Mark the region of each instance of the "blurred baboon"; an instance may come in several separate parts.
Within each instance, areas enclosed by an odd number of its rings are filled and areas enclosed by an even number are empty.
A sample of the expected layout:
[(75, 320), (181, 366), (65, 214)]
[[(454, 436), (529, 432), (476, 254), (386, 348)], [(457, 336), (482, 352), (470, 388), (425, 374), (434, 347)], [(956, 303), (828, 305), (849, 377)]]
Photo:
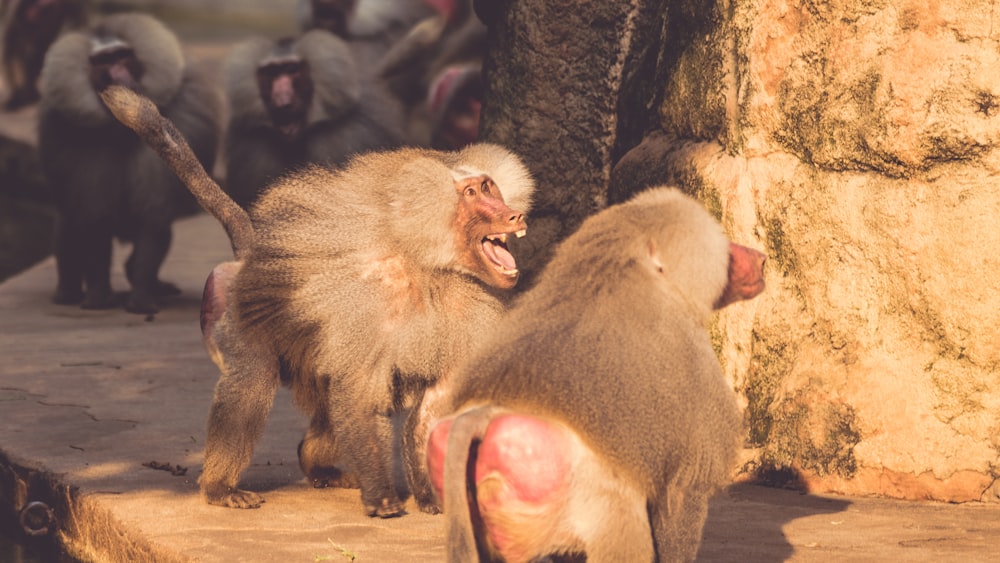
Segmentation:
[(298, 0), (298, 16), (300, 28), (305, 31), (313, 29), (322, 29), (335, 34), (345, 39), (349, 39), (348, 22), (353, 19), (358, 0)]
[(179, 293), (176, 287), (159, 279), (159, 270), (171, 244), (171, 224), (180, 212), (194, 208), (189, 192), (165, 164), (134, 133), (116, 121), (100, 100), (97, 92), (111, 84), (118, 84), (146, 94), (180, 129), (206, 168), (212, 167), (217, 149), (221, 101), (209, 80), (186, 65), (177, 39), (165, 26), (148, 15), (124, 14), (105, 17), (86, 31), (66, 33), (49, 49), (40, 79), (41, 97), (38, 129), (40, 158), (59, 213), (55, 251), (59, 281), (54, 301), (61, 304), (82, 304), (86, 308), (109, 308), (119, 303), (110, 286), (110, 268), (113, 237), (132, 242), (133, 249), (126, 263), (126, 275), (132, 287), (125, 304), (129, 312), (150, 313), (157, 312), (157, 297)]
[(416, 23), (433, 14), (434, 10), (432, 6), (434, 0), (298, 0), (298, 18), (302, 30), (323, 29), (351, 41), (378, 44), (383, 51), (396, 40), (407, 32)]
[(2, 60), (3, 76), (8, 92), (5, 108), (10, 111), (37, 101), (39, 97), (37, 83), (48, 48), (64, 30), (84, 26), (86, 19), (87, 0), (1, 0), (0, 5), (0, 15), (2, 19)]
[[(183, 151), (183, 141), (149, 104), (121, 87), (107, 90), (103, 98), (121, 120), (142, 134), (186, 181), (198, 200), (228, 228), (237, 260), (218, 265), (207, 280), (201, 320), (207, 348), (221, 372), (210, 414), (201, 489), (208, 503), (240, 508), (257, 508), (263, 500), (258, 493), (237, 489), (240, 473), (249, 464), (279, 383), (291, 386), (297, 403), (313, 418), (299, 451), (305, 457), (345, 454), (356, 468), (364, 507), (369, 516), (399, 516), (405, 510), (393, 482), (393, 432), (389, 415), (412, 404), (403, 436), (405, 461), (411, 490), (422, 510), (437, 510), (423, 464), (428, 420), (423, 401), (487, 331), (492, 329), (506, 308), (501, 293), (515, 285), (520, 272), (505, 244), (509, 235), (522, 236), (527, 228), (523, 214), (535, 186), (518, 156), (496, 145), (476, 144), (454, 153), (410, 148), (359, 156), (339, 171), (314, 166), (283, 178), (264, 193), (248, 217)], [(331, 459), (301, 459), (302, 467), (316, 471), (308, 477), (318, 486), (339, 477)]]
[(401, 101), (407, 120), (409, 137), (415, 144), (448, 150), (458, 149), (476, 140), (484, 86), (481, 74), (481, 66), (486, 44), (486, 28), (473, 14), (469, 0), (299, 0), (299, 20), (304, 29), (325, 29), (346, 39), (361, 67), (370, 70)]
[(724, 378), (706, 329), (712, 311), (763, 291), (764, 254), (729, 242), (718, 223), (695, 201), (672, 188), (658, 188), (591, 217), (559, 247), (535, 286), (524, 294), (469, 361), (451, 379), (440, 404), (455, 413), (434, 424), (428, 447), (428, 463), (434, 488), (443, 498), (448, 529), (449, 562), (492, 561), (525, 562), (549, 555), (585, 554), (590, 562), (690, 561), (696, 556), (710, 496), (730, 480), (740, 445), (741, 417), (731, 385)]
[(460, 148), (476, 140), (485, 86), (482, 75), (482, 63), (486, 48), (486, 27), (472, 10), (471, 0), (434, 0), (426, 3), (434, 7), (435, 13), (414, 26), (406, 36), (397, 41), (380, 62), (378, 74), (401, 101), (407, 113), (411, 137), (421, 143), (440, 149), (451, 150)]
[(400, 146), (404, 140), (401, 108), (376, 84), (361, 77), (349, 49), (341, 39), (327, 32), (311, 31), (298, 38), (275, 41), (262, 38), (251, 39), (234, 48), (227, 61), (227, 91), (231, 113), (225, 143), (227, 177), (226, 190), (241, 205), (248, 208), (265, 187), (285, 173), (311, 163), (340, 167), (356, 154)]

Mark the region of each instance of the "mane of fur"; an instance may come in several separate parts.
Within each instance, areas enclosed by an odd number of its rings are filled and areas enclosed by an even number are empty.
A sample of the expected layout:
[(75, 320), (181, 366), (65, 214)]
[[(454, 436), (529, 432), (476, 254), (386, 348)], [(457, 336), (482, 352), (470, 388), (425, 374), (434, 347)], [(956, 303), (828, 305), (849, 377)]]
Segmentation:
[(99, 20), (89, 31), (67, 33), (54, 43), (48, 52), (40, 79), (40, 88), (45, 104), (57, 108), (84, 124), (97, 125), (114, 121), (91, 86), (88, 72), (68, 72), (67, 69), (80, 69), (89, 67), (90, 37), (97, 32), (118, 37), (133, 48), (137, 57), (146, 68), (140, 82), (145, 94), (161, 109), (173, 100), (181, 85), (185, 62), (179, 42), (169, 29), (153, 17), (143, 14), (115, 14)]
[(500, 190), (507, 205), (513, 209), (526, 213), (530, 211), (535, 184), (531, 174), (521, 159), (514, 153), (498, 145), (489, 143), (476, 143), (468, 146), (457, 152), (449, 155), (453, 166), (463, 163), (471, 165), (485, 171), (493, 178)]
[(319, 29), (305, 33), (296, 44), (296, 52), (309, 63), (311, 76), (315, 84), (314, 94), (308, 120), (310, 123), (327, 119), (335, 119), (349, 112), (354, 111), (360, 100), (361, 94), (361, 86), (354, 58), (350, 49), (344, 41), (331, 33)]
[[(276, 183), (259, 201), (252, 212), (259, 235), (259, 245), (269, 248), (273, 239), (276, 245), (293, 249), (297, 263), (306, 263), (329, 276), (356, 276), (358, 269), (366, 269), (359, 258), (381, 259), (402, 256), (411, 267), (431, 270), (444, 267), (455, 261), (455, 244), (453, 230), (454, 212), (447, 209), (457, 199), (449, 170), (430, 151), (403, 149), (387, 153), (372, 153), (353, 159), (344, 170), (333, 171), (314, 166)], [(304, 256), (311, 257), (308, 261), (298, 259)]]
[[(280, 321), (293, 303), (293, 310), (310, 317), (338, 311), (338, 318), (349, 315), (369, 322), (385, 312), (356, 310), (339, 311), (340, 303), (356, 302), (350, 292), (369, 291), (378, 284), (371, 276), (386, 264), (398, 265), (417, 285), (414, 290), (431, 291), (422, 284), (437, 283), (442, 272), (464, 273), (457, 261), (454, 206), (458, 199), (450, 165), (457, 163), (458, 154), (411, 148), (356, 157), (344, 170), (333, 171), (313, 166), (274, 184), (251, 211), (258, 241), (243, 273), (252, 275), (246, 279), (269, 280), (268, 287), (248, 283), (238, 288), (246, 326)], [(510, 185), (517, 201), (529, 200), (534, 185), (516, 156), (495, 146), (477, 154), (491, 156), (473, 165), (500, 164), (492, 171), (499, 181), (529, 183)]]
[[(356, 109), (361, 97), (361, 87), (354, 59), (346, 43), (332, 34), (321, 30), (315, 30), (304, 34), (295, 45), (295, 53), (307, 62), (315, 86), (307, 118), (308, 123), (337, 118)], [(274, 41), (261, 37), (256, 37), (241, 42), (231, 50), (226, 63), (226, 90), (234, 118), (238, 117), (240, 121), (270, 125), (270, 119), (259, 92), (255, 76), (259, 63), (270, 54), (275, 45)]]
[(258, 64), (269, 53), (273, 46), (273, 42), (263, 37), (253, 37), (237, 44), (230, 51), (226, 59), (225, 68), (225, 88), (232, 118), (245, 122), (249, 121), (264, 124), (269, 123), (269, 117), (260, 96), (256, 80), (251, 78), (255, 76)]
[(444, 269), (453, 266), (457, 261), (457, 239), (454, 232), (455, 215), (454, 206), (458, 199), (451, 170), (438, 159), (422, 155), (416, 156), (405, 163), (386, 188), (390, 197), (388, 203), (387, 228), (402, 254), (415, 265), (428, 270)]
[(348, 31), (351, 36), (364, 38), (377, 35), (396, 28), (413, 25), (413, 17), (410, 13), (418, 6), (427, 12), (420, 17), (430, 16), (432, 12), (427, 8), (413, 1), (400, 2), (399, 0), (358, 0), (354, 12), (348, 22)]

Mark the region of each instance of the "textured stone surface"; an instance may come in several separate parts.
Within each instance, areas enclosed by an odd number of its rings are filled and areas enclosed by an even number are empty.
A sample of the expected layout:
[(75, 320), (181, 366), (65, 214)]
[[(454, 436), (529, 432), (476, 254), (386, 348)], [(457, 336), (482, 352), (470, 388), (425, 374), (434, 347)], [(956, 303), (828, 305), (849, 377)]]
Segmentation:
[[(748, 462), (744, 476), (789, 479), (815, 490), (950, 500), (996, 500), (1000, 473), (1000, 294), (996, 289), (1000, 207), (1000, 85), (1000, 11), (975, 1), (845, 0), (797, 3), (783, 0), (674, 1), (663, 3), (623, 0), (602, 8), (618, 35), (609, 41), (585, 5), (560, 25), (579, 28), (575, 35), (562, 28), (539, 47), (516, 34), (550, 23), (541, 11), (534, 22), (523, 14), (537, 2), (526, 0), (508, 8), (508, 20), (496, 30), (502, 47), (519, 54), (511, 61), (495, 54), (492, 73), (498, 87), (488, 136), (520, 148), (539, 179), (540, 216), (530, 256), (566, 235), (590, 209), (621, 201), (649, 186), (671, 182), (699, 198), (723, 223), (734, 240), (767, 250), (769, 291), (755, 301), (723, 310), (713, 328), (720, 357), (746, 405)], [(587, 75), (559, 73), (559, 51), (579, 58), (580, 43), (586, 44)], [(558, 93), (545, 100), (541, 76), (555, 82)], [(654, 95), (637, 86), (638, 68), (657, 91)]]

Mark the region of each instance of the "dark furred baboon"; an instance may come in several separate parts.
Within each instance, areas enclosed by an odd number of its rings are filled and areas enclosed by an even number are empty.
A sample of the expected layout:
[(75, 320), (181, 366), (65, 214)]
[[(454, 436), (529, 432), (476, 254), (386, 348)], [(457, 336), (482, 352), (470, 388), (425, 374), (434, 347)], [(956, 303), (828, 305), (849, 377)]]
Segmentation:
[(311, 31), (298, 38), (275, 41), (259, 38), (246, 41), (234, 48), (227, 61), (227, 92), (230, 108), (230, 119), (226, 134), (227, 192), (242, 206), (249, 207), (264, 188), (283, 175), (307, 164), (341, 166), (355, 154), (401, 146), (404, 139), (401, 109), (377, 84), (362, 78), (348, 47), (340, 38), (323, 31)]
[(260, 506), (260, 495), (237, 488), (240, 473), (248, 464), (279, 384), (290, 384), (297, 403), (313, 418), (300, 449), (301, 463), (316, 485), (340, 478), (330, 457), (342, 452), (356, 469), (366, 513), (384, 517), (402, 514), (404, 509), (393, 483), (392, 412), (412, 404), (403, 438), (410, 488), (422, 510), (437, 510), (423, 464), (428, 425), (427, 406), (462, 357), (497, 323), (506, 307), (499, 295), (518, 281), (517, 263), (504, 245), (509, 235), (522, 236), (527, 227), (523, 215), (535, 185), (517, 156), (496, 145), (478, 144), (459, 152), (406, 149), (360, 156), (339, 171), (312, 167), (282, 179), (265, 193), (247, 216), (194, 164), (176, 133), (146, 102), (125, 89), (112, 88), (102, 96), (118, 117), (159, 150), (202, 202), (228, 228), (238, 261), (219, 265), (207, 280), (201, 322), (209, 352), (221, 371), (209, 419), (204, 468), (199, 482), (208, 503), (243, 508)]
[(113, 237), (134, 243), (125, 271), (132, 288), (125, 305), (133, 313), (151, 313), (157, 310), (156, 297), (178, 293), (177, 288), (159, 279), (159, 270), (171, 244), (171, 222), (182, 212), (193, 208), (190, 194), (165, 164), (131, 131), (117, 122), (100, 100), (96, 92), (114, 83), (143, 92), (174, 122), (192, 146), (203, 166), (211, 168), (217, 148), (221, 101), (207, 78), (186, 67), (179, 43), (167, 28), (148, 15), (123, 14), (106, 17), (88, 30), (64, 34), (48, 52), (40, 79), (39, 140), (40, 158), (59, 213), (55, 251), (58, 273), (57, 304), (81, 304), (86, 308), (107, 308), (117, 305), (109, 280)]
[(64, 30), (84, 26), (86, 19), (86, 0), (3, 0), (0, 4), (0, 14), (3, 24), (2, 66), (4, 79), (8, 92), (5, 109), (12, 110), (36, 101), (40, 98), (37, 83), (48, 48)]
[(723, 376), (706, 330), (711, 312), (737, 300), (753, 298), (764, 289), (762, 253), (728, 242), (717, 222), (696, 202), (674, 189), (659, 188), (593, 216), (559, 247), (535, 286), (523, 295), (469, 362), (461, 366), (441, 403), (457, 413), (433, 425), (427, 459), (435, 490), (442, 495), (448, 523), (449, 561), (500, 560), (523, 563), (547, 555), (585, 554), (588, 562), (690, 561), (696, 556), (710, 496), (730, 480), (740, 443), (741, 419), (733, 390)]

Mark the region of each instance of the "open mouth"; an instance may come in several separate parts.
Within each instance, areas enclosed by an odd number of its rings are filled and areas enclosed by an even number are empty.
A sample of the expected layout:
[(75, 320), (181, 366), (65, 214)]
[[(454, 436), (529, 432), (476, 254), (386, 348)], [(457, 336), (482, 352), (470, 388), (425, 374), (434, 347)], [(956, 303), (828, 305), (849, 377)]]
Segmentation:
[[(482, 246), (484, 254), (496, 271), (506, 276), (513, 277), (517, 276), (519, 272), (514, 258), (507, 248), (508, 233), (486, 235), (482, 240)], [(525, 236), (527, 229), (523, 229), (513, 234), (519, 238)]]

